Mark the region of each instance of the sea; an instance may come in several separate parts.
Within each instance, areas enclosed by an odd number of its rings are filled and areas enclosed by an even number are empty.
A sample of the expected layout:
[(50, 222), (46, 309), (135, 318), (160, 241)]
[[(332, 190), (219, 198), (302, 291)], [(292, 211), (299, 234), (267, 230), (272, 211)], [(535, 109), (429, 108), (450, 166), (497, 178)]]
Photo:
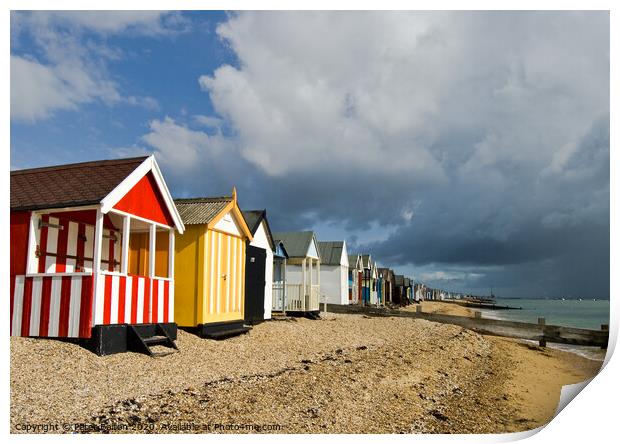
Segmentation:
[[(550, 299), (511, 299), (497, 298), (497, 305), (507, 305), (513, 307), (521, 307), (521, 310), (481, 310), (484, 317), (496, 319), (537, 323), (539, 317), (544, 317), (547, 324), (589, 329), (600, 329), (603, 324), (609, 325), (610, 313), (610, 301), (603, 299), (564, 300)], [(590, 347), (548, 343), (549, 347), (568, 351), (590, 359), (604, 360), (605, 352), (596, 347)]]

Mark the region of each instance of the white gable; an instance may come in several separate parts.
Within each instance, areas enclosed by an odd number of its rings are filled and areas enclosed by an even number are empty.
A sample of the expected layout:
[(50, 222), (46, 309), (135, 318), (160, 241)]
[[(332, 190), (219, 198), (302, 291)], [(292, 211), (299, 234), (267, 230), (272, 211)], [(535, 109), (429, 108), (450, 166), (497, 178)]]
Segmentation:
[(217, 230), (230, 234), (237, 236), (242, 237), (242, 231), (239, 226), (232, 212), (230, 211), (223, 216), (217, 223), (214, 227)]
[(306, 256), (311, 258), (318, 259), (319, 257), (318, 249), (316, 243), (315, 238), (313, 237), (311, 242), (307, 253)]
[(348, 254), (346, 246), (346, 242), (343, 241), (343, 245), (341, 257), (340, 264), (344, 266), (349, 266)]
[(268, 237), (266, 225), (264, 220), (262, 220), (259, 226), (253, 236), (253, 240), (251, 241), (250, 245), (265, 249), (266, 250), (271, 250), (271, 246), (270, 246)]

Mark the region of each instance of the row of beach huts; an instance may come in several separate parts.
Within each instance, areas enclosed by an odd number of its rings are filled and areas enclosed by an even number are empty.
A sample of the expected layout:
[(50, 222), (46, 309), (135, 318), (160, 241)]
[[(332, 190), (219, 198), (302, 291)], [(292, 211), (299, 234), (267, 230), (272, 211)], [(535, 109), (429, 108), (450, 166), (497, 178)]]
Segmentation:
[(378, 265), (369, 254), (350, 254), (345, 241), (320, 241), (313, 232), (271, 232), (266, 211), (244, 211), (239, 207), (235, 189), (230, 196), (172, 199), (154, 156), (101, 161), (12, 171), (10, 197), (10, 328), (12, 336), (62, 338), (76, 338), (101, 355), (133, 350), (150, 354), (156, 344), (174, 348), (178, 327), (192, 331), (204, 338), (224, 338), (248, 331), (253, 324), (284, 315), (318, 316), (322, 304), (404, 305), (425, 299), (442, 299), (445, 294)]

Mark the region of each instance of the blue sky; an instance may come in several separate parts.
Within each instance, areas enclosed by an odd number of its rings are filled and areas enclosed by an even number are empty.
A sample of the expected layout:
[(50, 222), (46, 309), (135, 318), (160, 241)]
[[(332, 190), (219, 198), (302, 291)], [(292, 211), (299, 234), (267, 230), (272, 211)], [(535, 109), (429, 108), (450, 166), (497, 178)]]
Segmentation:
[[(79, 110), (53, 109), (49, 118), (26, 121), (13, 118), (11, 128), (11, 168), (19, 168), (64, 162), (95, 159), (110, 156), (110, 150), (135, 144), (144, 133), (150, 120), (170, 115), (180, 119), (199, 114), (212, 115), (213, 111), (208, 95), (201, 91), (197, 80), (200, 75), (211, 72), (224, 63), (235, 64), (235, 54), (214, 34), (217, 23), (226, 20), (226, 13), (219, 11), (200, 11), (182, 15), (185, 22), (181, 29), (165, 35), (126, 32), (107, 34), (85, 28), (80, 30), (77, 38), (84, 44), (88, 41), (122, 52), (117, 59), (106, 61), (105, 66), (110, 78), (117, 83), (119, 92), (129, 96), (154, 98), (155, 103), (140, 106), (121, 102), (111, 106), (99, 100), (79, 104)], [(14, 36), (11, 54), (35, 59), (44, 63), (48, 60), (45, 50), (27, 30)]]
[(155, 153), (174, 196), (221, 195), (237, 187), (244, 208), (267, 208), (274, 230), (314, 229), (322, 240), (346, 239), (351, 249), (371, 253), (381, 264), (441, 288), (486, 293), (493, 287), (499, 296), (607, 297), (609, 293), (609, 14), (605, 12), (166, 12), (14, 12), (11, 16), (11, 169)]

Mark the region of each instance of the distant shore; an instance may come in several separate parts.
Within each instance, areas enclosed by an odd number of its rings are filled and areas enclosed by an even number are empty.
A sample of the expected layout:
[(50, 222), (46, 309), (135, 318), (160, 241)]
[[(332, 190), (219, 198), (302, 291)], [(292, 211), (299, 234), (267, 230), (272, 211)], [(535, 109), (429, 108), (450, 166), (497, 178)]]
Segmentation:
[[(100, 358), (74, 344), (44, 339), (11, 338), (11, 432), (18, 432), (19, 423), (87, 423), (89, 431), (106, 431), (113, 426), (150, 424), (155, 432), (189, 431), (162, 428), (174, 424), (278, 424), (283, 428), (264, 432), (276, 433), (496, 433), (527, 430), (544, 424), (554, 415), (562, 385), (579, 382), (594, 376), (602, 363), (556, 350), (478, 334), (455, 326), (408, 318), (368, 318), (363, 316), (326, 314), (318, 322), (304, 319), (266, 322), (257, 326), (247, 335), (219, 342), (201, 339), (180, 330), (178, 342), (180, 353), (157, 359), (131, 353)], [(425, 309), (471, 314), (468, 308), (455, 304), (424, 302)]]

